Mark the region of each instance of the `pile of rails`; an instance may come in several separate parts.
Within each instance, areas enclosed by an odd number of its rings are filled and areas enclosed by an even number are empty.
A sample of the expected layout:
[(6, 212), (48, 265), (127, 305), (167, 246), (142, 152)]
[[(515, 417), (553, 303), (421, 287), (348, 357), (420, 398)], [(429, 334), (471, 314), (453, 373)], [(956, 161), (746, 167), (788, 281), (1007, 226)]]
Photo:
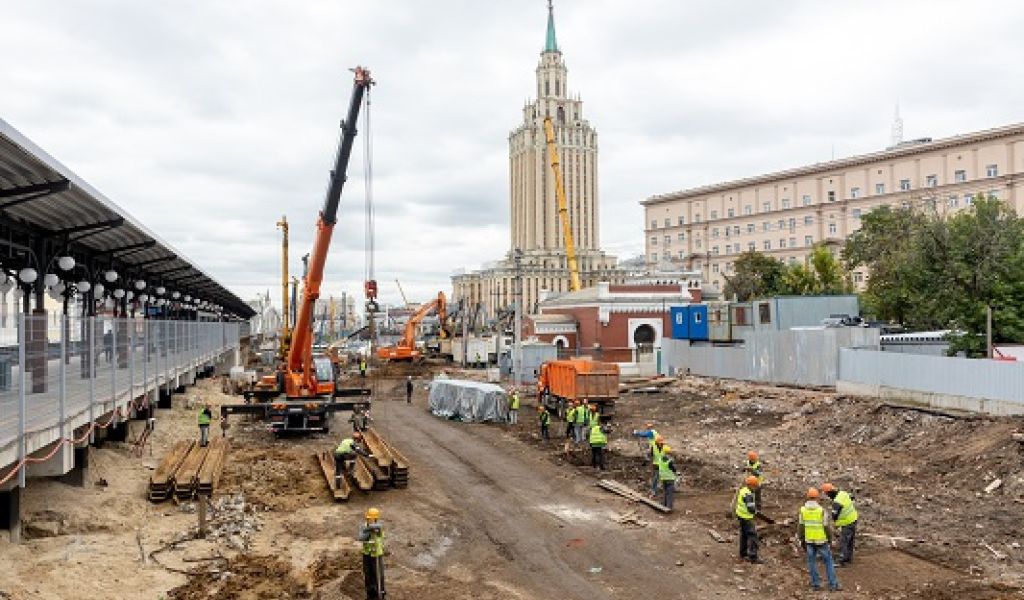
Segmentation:
[(335, 465), (332, 451), (325, 451), (317, 455), (317, 457), (332, 494), (335, 500), (347, 500), (351, 494), (353, 481), (357, 489), (365, 492), (386, 490), (392, 488), (404, 488), (408, 487), (409, 463), (403, 454), (391, 445), (371, 427), (363, 435), (363, 439), (373, 457), (369, 458), (358, 455), (352, 472), (352, 483), (346, 477), (335, 483)]
[(150, 479), (149, 488), (149, 499), (153, 502), (159, 502), (172, 497), (178, 501), (188, 501), (198, 495), (211, 496), (218, 484), (229, 445), (226, 439), (220, 438), (203, 447), (193, 440), (177, 442), (171, 450), (167, 453)]

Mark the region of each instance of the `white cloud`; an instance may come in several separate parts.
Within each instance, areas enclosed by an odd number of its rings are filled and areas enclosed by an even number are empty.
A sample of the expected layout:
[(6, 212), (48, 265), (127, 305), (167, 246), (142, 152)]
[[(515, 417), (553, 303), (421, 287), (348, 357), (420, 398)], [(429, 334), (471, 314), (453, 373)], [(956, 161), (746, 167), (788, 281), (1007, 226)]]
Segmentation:
[[(396, 277), (413, 298), (423, 299), (448, 286), (451, 271), (501, 257), (508, 247), (507, 135), (521, 120), (521, 105), (530, 96), (546, 18), (544, 2), (449, 0), (429, 2), (205, 2), (147, 3), (113, 0), (71, 3), (43, 0), (6, 4), (0, 50), (9, 58), (0, 65), (0, 115), (242, 296), (277, 287), (279, 266), (277, 218), (286, 213), (292, 225), (293, 270), (310, 245), (350, 88), (349, 66), (367, 64), (379, 82), (372, 95), (378, 274), (384, 300), (397, 301)], [(606, 249), (625, 257), (642, 250), (642, 213), (636, 203), (648, 195), (797, 165), (885, 146), (894, 103), (902, 103), (908, 137), (943, 136), (1022, 120), (1024, 87), (1017, 59), (1024, 54), (1024, 40), (1015, 29), (1024, 17), (1024, 5), (1007, 1), (953, 2), (678, 2), (670, 0), (560, 0), (555, 4), (558, 38), (569, 67), (571, 90), (583, 96), (585, 114), (599, 131), (602, 238)], [(360, 293), (363, 270), (363, 189), (361, 155), (353, 155), (324, 293)]]

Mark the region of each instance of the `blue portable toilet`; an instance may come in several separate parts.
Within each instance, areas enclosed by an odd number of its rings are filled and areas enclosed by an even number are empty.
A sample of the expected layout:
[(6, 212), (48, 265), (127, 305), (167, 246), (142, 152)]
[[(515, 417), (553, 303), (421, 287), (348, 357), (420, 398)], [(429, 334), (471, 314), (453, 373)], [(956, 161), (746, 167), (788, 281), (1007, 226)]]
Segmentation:
[(689, 339), (689, 306), (674, 306), (670, 308), (670, 315), (672, 320), (671, 331), (671, 339)]
[(708, 309), (707, 305), (703, 304), (696, 304), (688, 307), (689, 323), (688, 327), (689, 339), (694, 340), (709, 340)]

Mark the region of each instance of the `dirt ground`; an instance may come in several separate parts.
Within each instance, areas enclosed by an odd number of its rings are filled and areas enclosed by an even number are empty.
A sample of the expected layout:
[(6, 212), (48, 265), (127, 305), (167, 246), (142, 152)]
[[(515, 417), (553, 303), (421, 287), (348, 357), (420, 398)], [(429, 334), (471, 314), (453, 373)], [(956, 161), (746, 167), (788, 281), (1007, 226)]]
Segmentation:
[[(683, 479), (674, 514), (666, 516), (599, 489), (582, 447), (564, 455), (560, 422), (552, 423), (553, 441), (539, 440), (532, 400), (527, 395), (519, 426), (453, 423), (428, 415), (423, 385), (431, 369), (418, 368), (373, 379), (375, 427), (411, 460), (409, 489), (355, 494), (348, 503), (333, 503), (313, 453), (333, 446), (348, 429), (346, 413), (335, 417), (330, 435), (276, 440), (260, 423), (236, 417), (227, 433), (233, 443), (211, 511), (215, 535), (195, 541), (195, 504), (149, 503), (145, 495), (149, 474), (174, 441), (195, 435), (195, 411), (185, 406), (194, 395), (217, 404), (239, 400), (222, 394), (213, 380), (174, 398), (174, 409), (160, 412), (151, 448), (135, 457), (129, 444), (110, 444), (92, 452), (91, 484), (83, 490), (53, 481), (32, 481), (22, 496), (27, 541), (17, 547), (0, 540), (0, 598), (221, 599), (300, 598), (341, 600), (362, 598), (358, 543), (353, 540), (364, 510), (379, 506), (386, 531), (389, 598), (437, 599), (784, 598), (807, 596), (807, 569), (790, 542), (802, 491), (827, 479), (854, 493), (862, 519), (855, 565), (838, 572), (847, 598), (1024, 598), (1024, 530), (1017, 515), (1024, 509), (1024, 450), (1010, 436), (1024, 420), (936, 416), (824, 392), (802, 391), (690, 378), (676, 381), (652, 394), (624, 394), (611, 437), (609, 476), (644, 491), (649, 483), (643, 444), (628, 434), (649, 419), (679, 452)], [(760, 528), (765, 565), (750, 565), (736, 560), (735, 521), (727, 515), (747, 448), (759, 449), (767, 469), (766, 512), (779, 522)], [(411, 406), (404, 402), (403, 374), (415, 375), (418, 389)], [(989, 494), (982, 491), (996, 477), (1003, 483)], [(865, 534), (920, 540), (894, 542)]]

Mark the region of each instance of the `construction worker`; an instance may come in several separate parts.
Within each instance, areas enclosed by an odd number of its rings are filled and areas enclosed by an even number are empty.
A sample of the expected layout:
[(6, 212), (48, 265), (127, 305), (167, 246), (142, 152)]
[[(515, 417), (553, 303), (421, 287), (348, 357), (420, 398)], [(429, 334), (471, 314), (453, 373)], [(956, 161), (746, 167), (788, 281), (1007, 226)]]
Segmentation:
[(360, 357), (358, 365), (361, 378), (365, 379), (367, 371), (367, 365), (365, 357)]
[(596, 405), (591, 407), (591, 412), (594, 416), (589, 423), (589, 436), (588, 440), (591, 448), (592, 460), (592, 466), (598, 468), (602, 471), (606, 469), (605, 453), (604, 452), (608, 442), (606, 433), (606, 429), (601, 426), (600, 420), (596, 415)]
[(821, 487), (822, 491), (831, 501), (833, 523), (838, 528), (840, 536), (838, 564), (841, 568), (847, 566), (852, 562), (856, 532), (856, 527), (859, 516), (851, 496), (848, 492), (837, 489), (832, 483), (824, 483)]
[(411, 376), (407, 376), (406, 387), (406, 392), (407, 404), (411, 404), (411, 401), (414, 389), (414, 385)]
[(542, 440), (550, 440), (549, 430), (550, 420), (550, 415), (544, 406), (538, 406), (539, 420)]
[(379, 520), (381, 512), (376, 508), (369, 508), (365, 514), (366, 521), (359, 529), (357, 539), (362, 542), (362, 560), (366, 600), (381, 600), (386, 598), (383, 557), (384, 553), (384, 537)]
[(751, 475), (746, 477), (744, 486), (737, 491), (734, 501), (734, 513), (738, 520), (740, 529), (739, 540), (739, 555), (741, 560), (746, 559), (753, 563), (760, 563), (764, 562), (758, 557), (758, 550), (759, 542), (754, 521), (756, 510), (755, 498), (752, 490), (757, 488), (759, 482), (757, 478)]
[(369, 413), (369, 409), (362, 406), (355, 406), (352, 411), (352, 414), (349, 420), (353, 426), (353, 431), (358, 432), (364, 432), (367, 430), (369, 423), (373, 420)]
[(204, 447), (208, 445), (209, 437), (209, 430), (212, 419), (212, 411), (209, 403), (205, 403), (198, 413), (197, 421), (200, 433), (200, 446)]
[(510, 396), (509, 415), (508, 419), (510, 424), (514, 425), (518, 423), (518, 414), (520, 406), (520, 397), (517, 390), (510, 388), (509, 392)]
[(565, 412), (566, 432), (566, 439), (573, 439), (575, 415), (577, 410), (577, 402), (573, 401)]
[(584, 398), (583, 402), (579, 402), (574, 416), (574, 429), (575, 433), (574, 440), (577, 443), (582, 443), (585, 441), (586, 427), (588, 420), (588, 412), (586, 406), (586, 401)]
[(344, 438), (334, 450), (335, 468), (335, 480), (336, 486), (340, 486), (341, 480), (345, 475), (349, 474), (358, 454), (368, 457), (372, 456), (363, 446), (363, 437), (361, 433), (357, 431), (348, 438)]
[(761, 496), (761, 491), (764, 481), (762, 464), (756, 451), (750, 450), (747, 454), (747, 460), (745, 468), (746, 474), (758, 478), (758, 486), (753, 490), (755, 497), (756, 511), (761, 512), (763, 508)]
[(482, 368), (483, 366), (481, 356), (479, 352), (475, 353), (474, 366), (477, 368)]
[(659, 478), (659, 464), (658, 466), (659, 455), (664, 445), (664, 438), (655, 430), (652, 422), (646, 422), (644, 430), (634, 430), (631, 434), (648, 440), (649, 448), (649, 452), (648, 457), (651, 461), (652, 468), (651, 499), (656, 496), (660, 479)]
[(656, 460), (656, 465), (658, 469), (658, 478), (663, 488), (663, 505), (671, 510), (673, 506), (675, 487), (678, 472), (676, 467), (672, 458), (672, 450), (670, 446), (665, 445), (661, 448)]
[(830, 591), (840, 590), (841, 586), (837, 580), (829, 543), (830, 539), (825, 522), (825, 511), (818, 502), (820, 492), (815, 488), (808, 488), (806, 495), (806, 503), (800, 508), (799, 515), (798, 536), (802, 543), (806, 552), (808, 569), (810, 573), (810, 585), (813, 590), (821, 590), (821, 585), (817, 567), (817, 557), (820, 556), (825, 565), (827, 579)]

